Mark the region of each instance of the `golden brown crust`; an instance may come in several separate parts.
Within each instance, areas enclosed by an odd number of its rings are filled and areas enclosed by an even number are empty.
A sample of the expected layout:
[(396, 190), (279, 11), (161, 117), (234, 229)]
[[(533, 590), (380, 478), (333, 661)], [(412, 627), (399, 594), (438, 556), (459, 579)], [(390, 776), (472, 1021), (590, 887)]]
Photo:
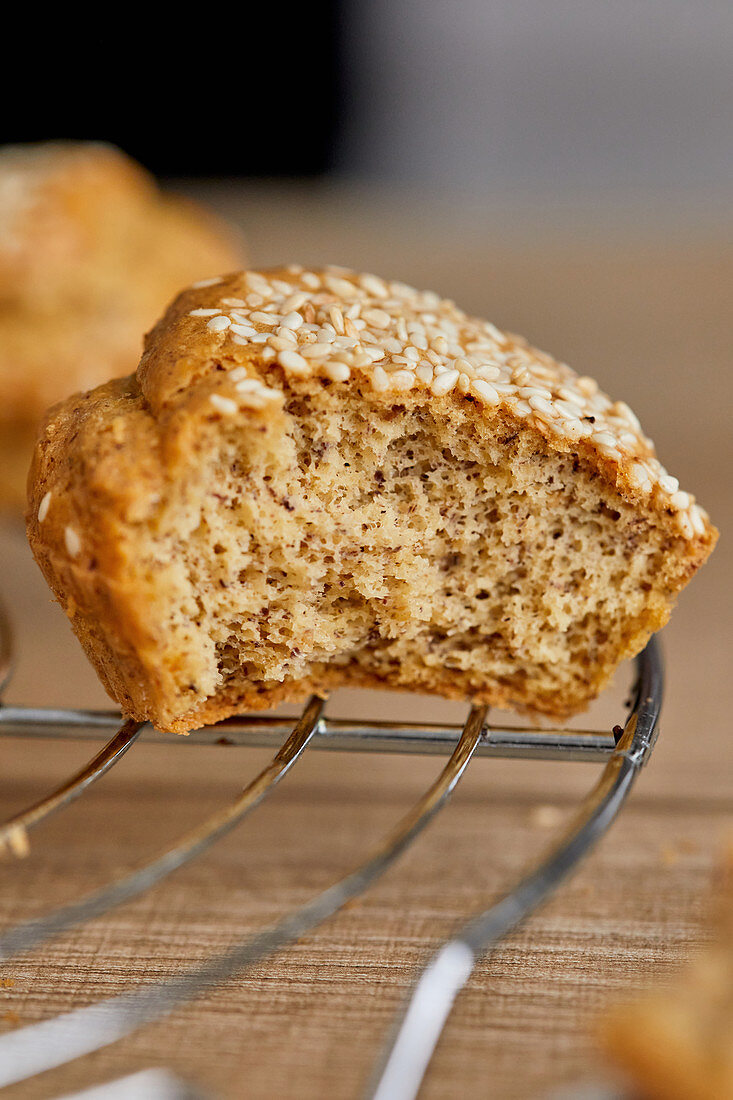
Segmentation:
[[(41, 435), (29, 481), (28, 533), (34, 553), (108, 690), (128, 714), (179, 732), (245, 708), (260, 709), (344, 683), (417, 690), (564, 715), (583, 707), (605, 684), (616, 662), (634, 653), (666, 622), (675, 596), (711, 552), (717, 534), (704, 513), (659, 464), (629, 409), (606, 399), (594, 385), (519, 340), (465, 316), (451, 304), (369, 276), (286, 268), (234, 276), (183, 292), (149, 335), (137, 374), (69, 400), (51, 410)], [(579, 628), (575, 671), (561, 694), (528, 673), (532, 656), (519, 643), (502, 654), (503, 674), (488, 678), (459, 660), (410, 670), (364, 663), (361, 653), (301, 663), (273, 678), (185, 684), (184, 669), (198, 667), (196, 645), (179, 621), (175, 631), (166, 626), (178, 601), (189, 618), (198, 620), (196, 588), (187, 572), (188, 540), (216, 515), (208, 510), (218, 490), (202, 473), (224, 447), (280, 465), (294, 429), (312, 408), (324, 442), (346, 407), (365, 432), (390, 430), (396, 419), (420, 429), (433, 423), (458, 453), (496, 454), (525, 498), (533, 495), (533, 478), (551, 465), (570, 477), (567, 500), (574, 499), (573, 477), (598, 510), (597, 529), (615, 515), (624, 527), (624, 552), (631, 571), (635, 546), (655, 543), (644, 594), (634, 593), (635, 608), (606, 640), (596, 622)], [(410, 374), (413, 358), (399, 354), (399, 335), (410, 321), (412, 340), (426, 342), (412, 319), (424, 315), (435, 358), (460, 365)], [(345, 338), (326, 355), (317, 350), (327, 329), (305, 319), (329, 316)], [(281, 320), (302, 321), (294, 337), (259, 313), (275, 300), (283, 302)], [(292, 539), (292, 524), (302, 519), (285, 500), (279, 539)], [(415, 609), (390, 596), (396, 622), (408, 629)], [(381, 359), (366, 339), (370, 332), (387, 344)], [(548, 613), (564, 623), (560, 589)], [(433, 631), (419, 642), (436, 638), (436, 652), (448, 642)], [(366, 325), (347, 324), (349, 307)], [(258, 479), (245, 490), (256, 496), (263, 487)], [(165, 537), (166, 553), (149, 547)], [(236, 506), (253, 515), (246, 498)], [(334, 523), (331, 511), (318, 522)]]
[(242, 257), (231, 232), (190, 201), (160, 194), (151, 176), (116, 149), (106, 145), (59, 143), (38, 146), (8, 147), (0, 152), (0, 434), (4, 448), (13, 447), (14, 464), (23, 471), (6, 472), (0, 483), (0, 504), (22, 505), (30, 451), (40, 417), (53, 401), (131, 370), (139, 358), (144, 333), (173, 294), (194, 278), (210, 276), (236, 266)]

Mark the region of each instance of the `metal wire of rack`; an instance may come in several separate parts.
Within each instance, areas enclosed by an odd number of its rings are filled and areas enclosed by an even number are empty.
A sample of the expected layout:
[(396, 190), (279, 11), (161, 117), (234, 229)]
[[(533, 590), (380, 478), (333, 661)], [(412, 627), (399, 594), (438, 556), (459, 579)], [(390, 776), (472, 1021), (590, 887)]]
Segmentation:
[[(416, 1096), (455, 999), (479, 957), (545, 901), (612, 824), (655, 744), (663, 692), (663, 665), (659, 645), (653, 638), (636, 660), (637, 677), (625, 723), (609, 732), (490, 726), (486, 706), (471, 706), (463, 727), (330, 718), (323, 699), (309, 698), (293, 728), (282, 717), (244, 715), (174, 741), (186, 745), (221, 743), (276, 749), (272, 760), (233, 801), (143, 866), (90, 895), (0, 933), (0, 962), (37, 947), (63, 931), (94, 918), (150, 888), (201, 853), (250, 814), (308, 749), (448, 755), (448, 759), (430, 787), (361, 863), (333, 885), (274, 924), (186, 972), (0, 1036), (0, 1087), (21, 1081), (113, 1043), (301, 937), (370, 887), (412, 842), (449, 799), (474, 755), (530, 759), (603, 762), (603, 772), (564, 832), (510, 892), (468, 922), (424, 967), (383, 1051), (366, 1094), (374, 1100), (407, 1100)], [(1, 701), (12, 671), (12, 637), (7, 617), (0, 606), (0, 735), (98, 740), (112, 734), (90, 761), (49, 794), (0, 824), (0, 844), (22, 854), (28, 832), (101, 779), (144, 733), (145, 740), (173, 740), (142, 723), (122, 720), (119, 713), (9, 705)]]

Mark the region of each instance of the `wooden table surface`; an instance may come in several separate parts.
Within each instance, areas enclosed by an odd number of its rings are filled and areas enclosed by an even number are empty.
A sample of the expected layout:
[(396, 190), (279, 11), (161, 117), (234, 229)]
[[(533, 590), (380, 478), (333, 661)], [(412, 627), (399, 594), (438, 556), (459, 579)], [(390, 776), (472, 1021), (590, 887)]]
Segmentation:
[[(204, 193), (247, 231), (255, 264), (295, 260), (345, 263), (434, 287), (560, 355), (635, 406), (667, 465), (707, 506), (723, 535), (713, 559), (685, 593), (664, 636), (669, 682), (659, 745), (612, 832), (555, 899), (481, 963), (455, 1008), (422, 1092), (423, 1097), (546, 1097), (607, 1076), (592, 1030), (605, 1005), (667, 975), (705, 935), (711, 869), (733, 827), (733, 770), (731, 640), (731, 407), (733, 403), (733, 232), (607, 215), (604, 219), (441, 203), (344, 187), (210, 188)], [(52, 1097), (144, 1067), (166, 1066), (213, 1097), (357, 1097), (395, 1012), (423, 960), (468, 915), (490, 904), (550, 837), (540, 805), (567, 814), (599, 772), (591, 765), (476, 760), (448, 808), (370, 894), (297, 944), (167, 1019), (68, 1067), (7, 1090), (7, 1097)], [(201, 859), (146, 896), (0, 969), (0, 1029), (9, 1029), (182, 970), (304, 901), (358, 861), (431, 781), (442, 764), (437, 758), (373, 757), (311, 752), (253, 817)], [(230, 798), (267, 758), (261, 750), (186, 746), (139, 744), (83, 799), (33, 834), (30, 857), (1, 867), (0, 928), (43, 911), (131, 868)], [(18, 666), (7, 699), (42, 703), (108, 705), (30, 559), (19, 524), (0, 530), (1, 589), (17, 624)], [(3, 739), (0, 790), (3, 816), (31, 802), (89, 755), (89, 745)], [(355, 691), (333, 698), (331, 712), (460, 719), (463, 708), (442, 702)], [(601, 728), (618, 721), (620, 690), (595, 705), (591, 720)]]

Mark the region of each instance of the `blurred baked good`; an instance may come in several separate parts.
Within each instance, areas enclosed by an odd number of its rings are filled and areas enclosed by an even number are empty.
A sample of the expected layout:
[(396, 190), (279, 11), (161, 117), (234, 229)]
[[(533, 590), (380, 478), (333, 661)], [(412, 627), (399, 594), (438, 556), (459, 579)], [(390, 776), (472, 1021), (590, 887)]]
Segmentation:
[(719, 905), (716, 940), (692, 960), (670, 988), (649, 994), (630, 1005), (617, 1008), (602, 1022), (601, 1040), (614, 1059), (629, 1075), (637, 1095), (645, 1100), (728, 1100), (733, 1097), (733, 854), (732, 850), (723, 873), (724, 882)]
[(0, 504), (22, 507), (33, 439), (43, 412), (54, 401), (133, 369), (141, 354), (143, 334), (178, 290), (192, 281), (240, 266), (242, 258), (230, 231), (190, 201), (161, 194), (151, 176), (116, 148), (95, 144), (53, 143), (0, 149)]
[(676, 595), (711, 551), (717, 535), (703, 511), (662, 467), (629, 408), (604, 396), (596, 383), (431, 293), (337, 268), (309, 271), (299, 266), (229, 276), (181, 294), (149, 336), (137, 374), (66, 401), (52, 411), (40, 436), (30, 486), (29, 536), (35, 555), (107, 688), (127, 713), (179, 732), (247, 708), (260, 708), (344, 683), (403, 688), (563, 716), (584, 707), (606, 683), (620, 660), (633, 654), (666, 622)]

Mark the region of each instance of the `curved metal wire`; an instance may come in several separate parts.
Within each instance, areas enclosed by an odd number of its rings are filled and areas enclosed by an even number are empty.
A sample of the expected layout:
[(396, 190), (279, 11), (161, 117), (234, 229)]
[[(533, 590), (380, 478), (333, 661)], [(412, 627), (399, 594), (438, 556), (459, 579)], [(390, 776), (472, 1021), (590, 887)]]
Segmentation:
[(119, 880), (86, 897), (59, 908), (46, 915), (16, 926), (0, 935), (0, 961), (6, 961), (14, 955), (37, 946), (72, 926), (91, 920), (148, 889), (204, 851), (233, 828), (265, 798), (301, 755), (317, 728), (325, 702), (313, 695), (306, 705), (292, 733), (269, 764), (244, 789), (234, 801), (214, 814), (160, 856)]
[[(0, 825), (0, 852), (8, 849), (21, 856), (27, 853), (27, 832), (47, 817), (75, 799), (93, 783), (103, 776), (125, 753), (138, 737), (145, 723), (129, 720), (124, 723), (106, 745), (85, 765), (51, 793), (24, 810), (15, 814)], [(0, 602), (0, 695), (6, 686), (12, 671), (13, 661), (13, 642), (11, 625), (4, 607)]]
[(326, 890), (279, 922), (184, 974), (0, 1036), (0, 1087), (15, 1083), (113, 1043), (141, 1026), (170, 1012), (178, 1005), (200, 994), (244, 967), (253, 965), (294, 939), (301, 937), (365, 890), (385, 871), (424, 828), (446, 802), (463, 774), (482, 736), (487, 710), (484, 706), (471, 708), (458, 744), (437, 779), (364, 863)]
[(455, 937), (443, 945), (422, 971), (365, 1095), (372, 1100), (415, 1100), (456, 997), (468, 980), (478, 959), (555, 891), (567, 875), (602, 836), (616, 816), (654, 745), (664, 686), (663, 667), (658, 643), (653, 638), (637, 660), (638, 677), (632, 711), (598, 782), (562, 835), (533, 869), (516, 886), (488, 910), (471, 919)]
[(75, 799), (100, 778), (123, 756), (140, 735), (145, 723), (128, 719), (121, 727), (114, 737), (86, 764), (52, 792), (26, 809), (15, 814), (0, 825), (0, 850), (6, 846), (20, 855), (25, 854), (27, 843), (27, 831), (37, 825), (43, 820)]

